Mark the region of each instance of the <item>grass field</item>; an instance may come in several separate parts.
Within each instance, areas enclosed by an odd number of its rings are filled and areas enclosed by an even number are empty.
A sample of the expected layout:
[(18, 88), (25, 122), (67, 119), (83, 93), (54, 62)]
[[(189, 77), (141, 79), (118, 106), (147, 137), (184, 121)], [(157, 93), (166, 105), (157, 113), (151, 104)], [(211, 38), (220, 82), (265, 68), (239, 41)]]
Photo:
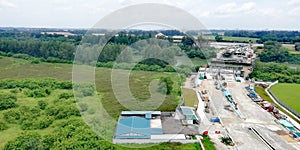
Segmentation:
[(193, 58), (189, 58), (176, 56), (177, 64), (181, 65), (194, 66), (203, 66), (209, 62), (210, 62), (210, 59)]
[(296, 51), (295, 49), (295, 45), (291, 44), (283, 44), (282, 46), (286, 48), (291, 54), (300, 54), (300, 51)]
[(197, 105), (198, 101), (198, 99), (195, 91), (191, 89), (188, 89), (184, 88), (182, 92), (183, 92), (184, 101), (184, 105), (186, 106), (195, 107), (193, 106)]
[(264, 100), (269, 102), (278, 107), (278, 109), (286, 114), (290, 117), (297, 121), (299, 123), (296, 118), (291, 115), (288, 115), (290, 114), (276, 104), (275, 103), (268, 95), (265, 91), (265, 89), (259, 86), (255, 86), (256, 93)]
[[(68, 64), (58, 64), (49, 63), (31, 64), (31, 62), (26, 60), (4, 57), (0, 61), (0, 79), (5, 79), (9, 78), (13, 79), (32, 78), (54, 78), (60, 80), (72, 80), (72, 65)], [(132, 71), (130, 75), (129, 85), (133, 96), (138, 100), (142, 101), (147, 99), (151, 96), (148, 87), (152, 81), (160, 78), (161, 77), (170, 76), (174, 83), (174, 89), (179, 89), (179, 76), (174, 73), (144, 72), (146, 71)], [(116, 119), (118, 118), (120, 112), (127, 109), (120, 104), (114, 95), (113, 90), (111, 84), (111, 69), (103, 68), (96, 68), (95, 73), (95, 80), (97, 91), (103, 96), (102, 103), (109, 114)], [(175, 109), (180, 100), (174, 91), (171, 95), (167, 95), (163, 103), (157, 110), (166, 111), (171, 111)]]
[(300, 104), (299, 106), (300, 100), (300, 84), (292, 84), (284, 83), (280, 83), (273, 86), (271, 87), (271, 91), (283, 102), (288, 105), (295, 110), (295, 111), (300, 112)]
[(274, 103), (272, 99), (271, 99), (265, 91), (265, 89), (259, 86), (255, 86), (255, 90), (258, 95), (264, 100), (272, 103), (273, 105)]
[[(260, 39), (256, 38), (242, 37), (235, 37), (225, 36), (221, 36), (224, 38), (222, 39), (226, 41), (237, 42), (246, 42), (246, 43), (250, 41), (253, 42), (255, 42)], [(202, 36), (206, 39), (215, 40), (215, 36)]]

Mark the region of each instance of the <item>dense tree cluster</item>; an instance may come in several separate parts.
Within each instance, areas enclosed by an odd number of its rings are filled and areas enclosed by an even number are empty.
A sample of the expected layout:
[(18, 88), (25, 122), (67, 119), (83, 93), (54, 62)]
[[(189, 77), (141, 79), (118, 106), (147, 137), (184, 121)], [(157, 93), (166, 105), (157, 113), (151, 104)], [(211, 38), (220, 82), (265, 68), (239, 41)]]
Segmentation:
[(7, 110), (3, 114), (3, 118), (7, 123), (20, 125), (21, 129), (25, 130), (29, 130), (42, 129), (49, 127), (53, 122), (55, 120), (66, 118), (73, 116), (80, 116), (80, 114), (74, 103), (75, 102), (73, 98), (71, 99), (71, 94), (65, 94), (68, 96), (59, 96), (55, 104), (51, 104), (44, 100), (39, 100), (35, 106), (19, 106), (17, 103), (17, 98), (15, 95), (19, 94), (23, 94), (29, 97), (39, 98), (42, 97), (46, 97), (51, 94), (51, 90), (62, 89), (66, 89), (71, 90), (72, 86), (71, 82), (59, 81), (52, 79), (34, 80), (36, 79), (25, 79), (21, 80), (0, 80), (0, 89), (11, 89), (10, 92), (12, 93), (0, 93), (0, 110)]
[(168, 95), (172, 93), (171, 92), (173, 89), (173, 84), (174, 84), (171, 78), (169, 77), (161, 77), (159, 81), (159, 90), (164, 93)]
[(300, 32), (298, 31), (253, 31), (235, 30), (230, 30), (228, 31), (224, 31), (225, 36), (242, 37), (259, 38), (258, 44), (259, 43), (263, 43), (270, 40), (279, 42), (284, 43), (291, 43), (300, 42)]
[(114, 149), (118, 146), (113, 145), (110, 143), (103, 140), (90, 129), (81, 119), (77, 118), (71, 118), (57, 124), (55, 130), (51, 133), (43, 136), (35, 132), (24, 132), (14, 140), (10, 141), (6, 144), (4, 149), (29, 149), (33, 150), (48, 149), (92, 149)]
[(300, 70), (294, 69), (289, 68), (286, 64), (280, 64), (272, 62), (270, 63), (263, 63), (259, 61), (256, 61), (253, 68), (254, 69), (252, 73), (248, 76), (251, 78), (253, 78), (266, 81), (274, 81), (278, 80), (279, 82), (296, 83), (300, 84)]
[(149, 58), (157, 58), (154, 54), (161, 56), (159, 59), (169, 64), (167, 65), (172, 65), (176, 63), (174, 59), (175, 56), (182, 56), (185, 52), (189, 58), (198, 57), (204, 59), (214, 57), (216, 54), (214, 49), (209, 47), (206, 40), (199, 38), (193, 39), (187, 36), (184, 36), (181, 43), (174, 45), (170, 37), (176, 35), (184, 35), (183, 33), (173, 30), (161, 31), (169, 38), (163, 38), (159, 40), (153, 37), (159, 32), (157, 31), (141, 31), (137, 30), (131, 31), (122, 31), (114, 36), (108, 33), (103, 36), (97, 36), (89, 33), (82, 38), (79, 36), (71, 36), (65, 37), (61, 35), (51, 35), (41, 34), (39, 30), (31, 32), (27, 31), (22, 31), (22, 33), (17, 31), (6, 32), (0, 33), (0, 55), (31, 60), (34, 65), (40, 62), (63, 63), (72, 63), (76, 52), (78, 63), (93, 65), (98, 62), (105, 63), (109, 62), (128, 63), (139, 61), (141, 61), (136, 59), (142, 57), (150, 60), (145, 60), (140, 63), (148, 66), (155, 65), (162, 66), (160, 61), (153, 61)]
[(10, 89), (21, 88), (28, 89), (32, 90), (41, 88), (58, 89), (72, 89), (72, 82), (68, 81), (60, 81), (53, 79), (26, 79), (20, 80), (6, 79), (4, 80), (0, 80), (0, 89)]
[(264, 50), (259, 55), (261, 61), (264, 62), (276, 62), (281, 63), (286, 62), (296, 64), (300, 64), (300, 55), (294, 54), (290, 54), (288, 50), (286, 48), (282, 47), (282, 45), (278, 42), (270, 41), (268, 41), (264, 43)]

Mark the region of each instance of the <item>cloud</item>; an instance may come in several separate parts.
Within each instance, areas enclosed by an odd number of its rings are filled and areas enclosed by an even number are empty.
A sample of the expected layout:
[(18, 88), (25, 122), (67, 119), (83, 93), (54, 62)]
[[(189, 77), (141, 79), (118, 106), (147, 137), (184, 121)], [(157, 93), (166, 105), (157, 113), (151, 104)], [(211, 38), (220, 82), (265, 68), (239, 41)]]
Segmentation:
[(17, 8), (17, 6), (13, 3), (6, 0), (0, 0), (0, 9), (3, 8)]
[(272, 8), (263, 8), (265, 9), (261, 9), (257, 11), (256, 15), (259, 16), (257, 15), (266, 16), (271, 16), (275, 17), (280, 15), (282, 12), (281, 10)]
[(300, 5), (300, 0), (288, 0), (288, 5)]
[(254, 9), (255, 5), (257, 5), (253, 2), (248, 2), (241, 4), (240, 5), (234, 2), (230, 2), (232, 3), (228, 3), (218, 6), (214, 12), (214, 14), (226, 15), (234, 13), (240, 13), (249, 11), (253, 9)]
[(300, 7), (295, 7), (297, 8), (294, 8), (288, 12), (289, 15), (294, 16), (300, 16)]
[(206, 17), (219, 16), (226, 17), (241, 14), (241, 13), (246, 14), (253, 10), (255, 8), (256, 4), (257, 3), (251, 2), (247, 2), (240, 4), (239, 4), (235, 2), (230, 2), (216, 7), (215, 10), (211, 11), (203, 11), (198, 13), (198, 16), (201, 17)]

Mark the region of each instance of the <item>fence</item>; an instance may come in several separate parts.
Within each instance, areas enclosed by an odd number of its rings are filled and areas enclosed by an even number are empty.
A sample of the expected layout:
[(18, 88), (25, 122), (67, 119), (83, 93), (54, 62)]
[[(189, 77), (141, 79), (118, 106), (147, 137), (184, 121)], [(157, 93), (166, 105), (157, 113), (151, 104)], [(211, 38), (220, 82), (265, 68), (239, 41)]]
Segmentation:
[(278, 103), (282, 106), (284, 107), (289, 111), (299, 118), (300, 118), (300, 113), (299, 113), (283, 102), (278, 98), (275, 96), (276, 95), (272, 93), (272, 90), (271, 92), (268, 88), (267, 90), (272, 96), (276, 101)]

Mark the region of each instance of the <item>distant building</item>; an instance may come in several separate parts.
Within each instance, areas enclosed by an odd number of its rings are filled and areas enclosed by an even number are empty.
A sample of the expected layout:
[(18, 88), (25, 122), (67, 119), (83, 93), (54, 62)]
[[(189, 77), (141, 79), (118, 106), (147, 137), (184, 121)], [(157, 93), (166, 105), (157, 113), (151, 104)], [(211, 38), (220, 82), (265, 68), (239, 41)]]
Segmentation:
[(163, 33), (159, 33), (155, 35), (155, 38), (165, 38), (168, 37), (163, 34)]

